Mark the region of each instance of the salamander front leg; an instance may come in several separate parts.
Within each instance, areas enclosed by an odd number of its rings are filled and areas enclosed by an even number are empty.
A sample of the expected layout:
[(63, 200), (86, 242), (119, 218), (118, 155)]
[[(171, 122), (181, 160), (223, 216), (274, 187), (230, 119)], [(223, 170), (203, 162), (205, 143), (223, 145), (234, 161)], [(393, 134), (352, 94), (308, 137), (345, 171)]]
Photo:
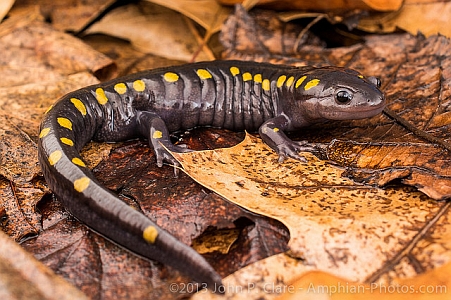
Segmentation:
[(186, 152), (191, 152), (192, 150), (174, 145), (170, 140), (169, 133), (165, 123), (157, 114), (150, 112), (139, 112), (138, 115), (138, 128), (141, 133), (144, 137), (148, 138), (150, 146), (152, 147), (155, 153), (158, 167), (162, 167), (164, 161), (165, 161), (175, 166), (179, 166), (179, 164), (175, 158), (167, 150), (167, 149), (173, 152), (183, 153)]
[(259, 133), (264, 142), (279, 154), (279, 162), (283, 162), (286, 157), (290, 157), (299, 161), (306, 162), (306, 160), (303, 156), (299, 155), (299, 152), (306, 151), (310, 151), (314, 150), (314, 147), (310, 146), (307, 141), (293, 141), (288, 138), (283, 131), (285, 129), (289, 126), (289, 121), (285, 116), (281, 115), (272, 119), (268, 120), (260, 126)]

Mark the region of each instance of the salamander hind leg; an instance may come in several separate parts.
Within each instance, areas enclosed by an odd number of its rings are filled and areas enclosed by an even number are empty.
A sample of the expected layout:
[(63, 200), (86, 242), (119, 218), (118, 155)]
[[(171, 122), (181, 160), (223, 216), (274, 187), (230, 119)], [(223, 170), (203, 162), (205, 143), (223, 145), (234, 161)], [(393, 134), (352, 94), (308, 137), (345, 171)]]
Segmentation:
[(164, 164), (162, 163), (167, 162), (177, 167), (179, 164), (175, 158), (171, 154), (168, 150), (180, 153), (190, 152), (193, 151), (185, 147), (176, 146), (170, 141), (169, 134), (168, 130), (164, 122), (157, 114), (150, 112), (140, 112), (138, 115), (138, 128), (141, 133), (144, 137), (148, 138), (150, 146), (152, 147), (155, 153), (157, 164), (160, 168)]

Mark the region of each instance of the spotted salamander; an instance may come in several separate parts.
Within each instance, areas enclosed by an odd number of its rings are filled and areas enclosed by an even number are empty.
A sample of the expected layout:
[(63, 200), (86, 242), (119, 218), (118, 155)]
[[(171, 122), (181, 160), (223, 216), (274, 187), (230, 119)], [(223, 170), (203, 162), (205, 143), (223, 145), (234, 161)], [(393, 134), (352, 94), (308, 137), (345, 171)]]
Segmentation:
[(295, 67), (236, 61), (215, 61), (190, 64), (141, 72), (75, 91), (64, 96), (45, 113), (39, 132), (39, 160), (47, 183), (63, 204), (74, 216), (99, 233), (139, 255), (170, 265), (186, 273), (195, 280), (211, 288), (221, 285), (221, 278), (203, 257), (159, 227), (139, 211), (128, 206), (96, 180), (80, 156), (79, 151), (89, 141), (115, 142), (140, 137), (147, 138), (155, 153), (158, 167), (165, 162), (178, 164), (166, 149), (178, 152), (191, 151), (186, 148), (173, 145), (170, 141), (169, 132), (201, 126), (211, 126), (233, 130), (258, 131), (262, 139), (279, 154), (280, 161), (285, 157), (305, 160), (298, 152), (311, 150), (312, 146), (306, 142), (296, 142), (288, 139), (284, 132), (296, 130), (314, 123), (330, 120), (362, 119), (376, 115), (383, 110), (385, 100), (377, 78), (363, 76), (352, 70), (334, 67), (315, 68), (311, 67)]

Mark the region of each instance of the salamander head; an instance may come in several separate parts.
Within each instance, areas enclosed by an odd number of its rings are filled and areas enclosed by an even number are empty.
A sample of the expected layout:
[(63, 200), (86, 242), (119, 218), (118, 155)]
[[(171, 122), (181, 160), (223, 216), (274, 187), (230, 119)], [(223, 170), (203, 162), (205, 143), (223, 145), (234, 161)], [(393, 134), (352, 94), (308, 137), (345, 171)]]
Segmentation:
[(379, 79), (372, 77), (364, 77), (357, 72), (352, 70), (332, 67), (317, 69), (306, 77), (306, 81), (301, 88), (302, 97), (305, 106), (306, 112), (312, 120), (318, 119), (337, 120), (360, 119), (371, 117), (380, 113), (383, 109), (385, 105), (385, 99), (384, 95), (379, 89), (381, 84)]

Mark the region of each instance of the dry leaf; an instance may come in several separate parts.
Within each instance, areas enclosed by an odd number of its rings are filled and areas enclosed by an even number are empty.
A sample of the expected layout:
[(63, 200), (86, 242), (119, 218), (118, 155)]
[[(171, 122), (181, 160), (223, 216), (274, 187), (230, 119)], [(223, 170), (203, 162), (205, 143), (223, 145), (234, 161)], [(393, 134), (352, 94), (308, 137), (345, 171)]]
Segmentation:
[[(346, 10), (352, 10), (357, 9), (366, 10), (391, 11), (399, 9), (403, 1), (399, 0), (387, 1), (389, 0), (346, 0), (348, 1), (340, 0), (319, 1), (299, 0), (261, 0), (257, 2), (259, 5), (274, 9), (283, 10), (304, 10), (323, 11)], [(226, 5), (233, 5), (238, 3), (242, 3), (244, 4), (250, 1), (236, 0), (219, 0), (220, 3)]]
[[(9, 119), (4, 115), (0, 115), (0, 174), (9, 180), (18, 183), (22, 183), (29, 182), (41, 170), (37, 162), (37, 147), (27, 134), (26, 134), (17, 126), (11, 123)], [(15, 105), (11, 102), (5, 102), (0, 100), (0, 108), (7, 106), (11, 107)], [(14, 109), (19, 109), (21, 108), (18, 104)]]
[(440, 145), (433, 145), (414, 143), (393, 143), (373, 144), (337, 141), (333, 141), (327, 148), (327, 157), (336, 162), (342, 166), (347, 168), (347, 176), (359, 181), (363, 181), (370, 184), (375, 184), (382, 186), (396, 179), (401, 179), (402, 182), (408, 185), (413, 185), (433, 199), (440, 200), (445, 200), (451, 197), (451, 170), (445, 167), (449, 161), (449, 152), (444, 150)]
[(42, 18), (33, 10), (18, 13), (1, 24), (0, 33), (0, 50), (2, 54), (1, 61), (5, 63), (1, 70), (3, 80), (1, 86), (8, 87), (36, 82), (39, 83), (61, 79), (63, 75), (73, 74), (77, 72), (89, 71), (102, 75), (102, 80), (111, 79), (114, 75), (115, 67), (111, 60), (104, 55), (94, 50), (76, 38), (58, 31), (43, 22)]
[(0, 297), (3, 299), (44, 299), (49, 300), (53, 299), (64, 300), (70, 300), (75, 299), (79, 300), (88, 299), (85, 295), (76, 289), (61, 278), (53, 273), (40, 262), (36, 260), (33, 256), (25, 251), (2, 232), (0, 230)]
[[(292, 160), (277, 165), (278, 156), (268, 147), (247, 136), (244, 142), (232, 148), (183, 154), (174, 153), (186, 172), (198, 182), (229, 200), (251, 211), (278, 219), (290, 229), (290, 252), (320, 270), (324, 270), (356, 280), (367, 276), (378, 269), (387, 257), (387, 253), (395, 253), (401, 249), (403, 244), (414, 237), (421, 228), (439, 211), (443, 204), (438, 203), (411, 189), (380, 189), (355, 183), (341, 176), (343, 170), (327, 164), (311, 155), (306, 155), (309, 161), (306, 165)], [(451, 256), (446, 256), (442, 259), (451, 260)]]
[[(25, 210), (34, 209), (36, 206), (29, 206), (25, 207), (23, 212), (19, 204), (20, 202), (15, 194), (15, 185), (3, 178), (0, 178), (0, 196), (2, 200), (2, 208), (5, 214), (1, 216), (1, 223), (2, 231), (9, 235), (12, 238), (17, 241), (23, 240), (27, 237), (32, 237), (37, 235), (39, 231), (39, 223), (30, 223), (27, 219), (24, 212)], [(34, 197), (34, 201), (38, 196), (38, 200), (43, 197), (43, 192)], [(36, 201), (31, 204), (36, 205)]]
[(33, 0), (22, 0), (17, 3), (17, 5), (13, 11), (19, 10), (26, 10), (35, 9), (43, 14), (45, 18), (51, 20), (52, 26), (56, 29), (63, 31), (67, 31), (78, 32), (82, 30), (91, 22), (95, 20), (101, 13), (116, 1), (114, 0), (61, 0), (57, 1), (49, 0), (41, 0), (37, 1)]
[(234, 14), (229, 16), (222, 28), (220, 35), (221, 42), (226, 50), (245, 54), (262, 55), (270, 53), (273, 55), (279, 55), (287, 57), (297, 54), (300, 50), (317, 51), (322, 51), (327, 45), (316, 36), (309, 32), (302, 34), (304, 28), (298, 25), (289, 23), (282, 22), (275, 12), (267, 11), (248, 12), (241, 6), (236, 6)]
[[(144, 5), (145, 2), (140, 5), (128, 5), (117, 8), (107, 14), (107, 15), (88, 29), (87, 33), (102, 33), (128, 40), (138, 49), (145, 53), (150, 53), (172, 59), (176, 59), (189, 62), (193, 59), (193, 53), (198, 49), (202, 49), (201, 45), (188, 24), (188, 19), (179, 13), (156, 6)], [(199, 61), (204, 60), (211, 60), (210, 56), (202, 50), (195, 59)]]
[[(302, 261), (294, 259), (284, 254), (280, 254), (265, 259), (244, 268), (224, 279), (224, 285), (226, 289), (227, 299), (322, 299), (326, 300), (339, 299), (383, 299), (399, 300), (410, 299), (449, 299), (450, 269), (450, 263), (416, 277), (396, 280), (390, 284), (384, 283), (361, 283), (319, 271), (313, 271), (311, 266), (305, 265)], [(223, 296), (206, 291), (202, 291), (193, 296), (192, 300), (216, 300), (223, 299)]]
[(451, 30), (449, 25), (449, 21), (451, 17), (451, 3), (447, 1), (426, 1), (406, 0), (400, 10), (395, 13), (376, 15), (364, 18), (359, 23), (358, 28), (364, 30), (371, 32), (392, 32), (399, 28), (411, 33), (412, 34), (416, 34), (419, 32), (427, 36), (438, 34), (441, 34), (451, 38)]
[(0, 2), (0, 21), (7, 15), (13, 5), (15, 1), (16, 0), (4, 0)]
[(192, 19), (203, 27), (211, 34), (217, 32), (220, 28), (225, 19), (227, 18), (231, 10), (220, 5), (214, 0), (177, 0), (173, 1), (155, 0), (146, 0), (174, 10)]
[(309, 272), (298, 279), (287, 283), (284, 294), (277, 300), (300, 299), (308, 299), (355, 300), (363, 299), (376, 300), (383, 298), (389, 300), (409, 300), (413, 298), (420, 300), (442, 300), (449, 299), (449, 287), (451, 283), (451, 279), (449, 275), (451, 272), (451, 262), (441, 267), (413, 278), (398, 280), (394, 283), (389, 285), (376, 283), (368, 284), (358, 283), (318, 271)]
[(267, 258), (245, 267), (223, 279), (223, 283), (225, 288), (225, 296), (208, 290), (204, 290), (197, 293), (190, 299), (195, 300), (218, 300), (226, 298), (227, 300), (274, 299), (288, 289), (292, 290), (289, 283), (295, 279), (301, 274), (313, 269), (311, 266), (306, 265), (300, 260), (292, 258), (285, 254), (281, 253)]

